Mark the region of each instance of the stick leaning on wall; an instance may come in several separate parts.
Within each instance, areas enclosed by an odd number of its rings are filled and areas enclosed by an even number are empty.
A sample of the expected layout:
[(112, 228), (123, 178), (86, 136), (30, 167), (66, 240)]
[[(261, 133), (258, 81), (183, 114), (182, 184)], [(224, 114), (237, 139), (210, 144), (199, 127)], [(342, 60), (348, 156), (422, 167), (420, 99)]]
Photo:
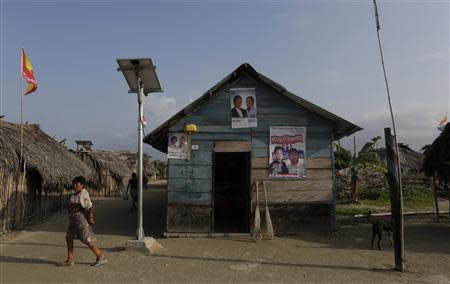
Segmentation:
[(254, 222), (254, 226), (253, 235), (254, 237), (257, 242), (261, 240), (262, 239), (261, 226), (260, 214), (259, 207), (258, 185), (258, 181), (255, 181), (254, 184), (255, 184), (256, 194), (256, 204)]
[(267, 193), (266, 187), (266, 183), (267, 182), (263, 181), (263, 185), (265, 200), (265, 216), (266, 220), (267, 232), (268, 239), (272, 240), (274, 237), (274, 233), (271, 218), (268, 206)]

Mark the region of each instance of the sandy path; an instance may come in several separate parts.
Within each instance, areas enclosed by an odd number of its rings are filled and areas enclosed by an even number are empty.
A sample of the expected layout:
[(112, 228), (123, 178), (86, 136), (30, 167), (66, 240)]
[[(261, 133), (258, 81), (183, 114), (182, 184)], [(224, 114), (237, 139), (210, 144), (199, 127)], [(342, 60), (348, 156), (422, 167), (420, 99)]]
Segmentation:
[[(79, 242), (75, 244), (76, 265), (72, 267), (54, 267), (55, 262), (65, 259), (64, 235), (67, 224), (67, 216), (63, 214), (56, 215), (7, 241), (3, 240), (0, 244), (0, 283), (133, 283), (137, 282), (170, 283), (252, 282), (257, 283), (414, 283), (450, 283), (450, 223), (448, 219), (438, 224), (429, 218), (407, 220), (405, 227), (408, 270), (405, 274), (393, 271), (393, 253), (387, 241), (384, 242), (384, 251), (368, 250), (370, 227), (364, 224), (340, 224), (338, 232), (332, 234), (326, 233), (304, 233), (300, 236), (276, 238), (275, 240), (256, 243), (247, 237), (227, 238), (157, 239), (167, 249), (158, 255), (150, 256), (122, 250), (126, 240), (133, 234), (136, 222), (134, 216), (128, 213), (128, 203), (120, 199), (99, 199), (94, 201), (97, 223), (95, 229), (100, 246), (111, 261), (100, 269), (88, 266), (94, 259), (90, 251)], [(146, 233), (156, 236), (164, 227), (164, 191), (160, 189), (152, 189), (145, 193), (146, 210), (144, 220)]]

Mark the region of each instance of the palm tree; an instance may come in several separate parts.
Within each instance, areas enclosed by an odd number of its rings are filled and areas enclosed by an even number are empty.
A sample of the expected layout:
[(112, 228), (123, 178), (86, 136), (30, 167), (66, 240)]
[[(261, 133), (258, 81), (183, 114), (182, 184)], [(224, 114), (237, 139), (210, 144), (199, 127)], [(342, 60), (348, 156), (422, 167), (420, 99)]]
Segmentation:
[(358, 202), (357, 189), (357, 183), (360, 175), (363, 170), (367, 169), (371, 169), (378, 172), (386, 173), (386, 167), (382, 164), (378, 155), (376, 151), (376, 145), (381, 138), (382, 137), (378, 136), (373, 138), (369, 143), (368, 141), (356, 155), (356, 150), (352, 156), (350, 151), (344, 148), (340, 145), (336, 144), (337, 148), (335, 154), (335, 164), (337, 169), (342, 169), (349, 168), (351, 176), (351, 183), (350, 198), (353, 203)]

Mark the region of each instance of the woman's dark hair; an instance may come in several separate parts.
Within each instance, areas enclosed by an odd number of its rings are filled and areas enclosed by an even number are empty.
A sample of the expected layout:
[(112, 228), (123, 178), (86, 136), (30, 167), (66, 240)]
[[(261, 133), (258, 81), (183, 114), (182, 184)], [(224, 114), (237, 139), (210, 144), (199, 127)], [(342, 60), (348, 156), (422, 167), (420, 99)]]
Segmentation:
[(254, 98), (252, 96), (248, 96), (246, 99), (246, 101), (249, 99), (251, 99), (254, 104)]
[(133, 178), (136, 178), (137, 175), (135, 175), (137, 174), (133, 172), (132, 175)]
[(82, 176), (78, 176), (76, 177), (72, 180), (72, 184), (79, 183), (84, 186), (86, 185), (86, 179)]

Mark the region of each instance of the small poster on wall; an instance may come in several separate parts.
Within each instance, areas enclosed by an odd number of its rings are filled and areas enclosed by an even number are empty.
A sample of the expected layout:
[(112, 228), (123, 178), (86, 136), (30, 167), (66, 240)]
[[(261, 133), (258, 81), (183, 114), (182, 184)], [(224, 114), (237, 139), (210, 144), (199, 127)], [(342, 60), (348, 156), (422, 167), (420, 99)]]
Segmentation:
[(170, 134), (168, 138), (169, 139), (168, 144), (168, 152), (167, 157), (170, 159), (187, 159), (188, 157), (188, 153), (189, 149), (188, 140), (187, 134), (181, 133), (177, 134)]
[(235, 88), (230, 90), (231, 121), (232, 128), (242, 128), (257, 127), (256, 101), (256, 93), (254, 88)]
[(269, 176), (276, 178), (301, 178), (306, 177), (305, 156), (306, 128), (304, 127), (277, 126), (273, 127), (270, 127), (269, 160)]

